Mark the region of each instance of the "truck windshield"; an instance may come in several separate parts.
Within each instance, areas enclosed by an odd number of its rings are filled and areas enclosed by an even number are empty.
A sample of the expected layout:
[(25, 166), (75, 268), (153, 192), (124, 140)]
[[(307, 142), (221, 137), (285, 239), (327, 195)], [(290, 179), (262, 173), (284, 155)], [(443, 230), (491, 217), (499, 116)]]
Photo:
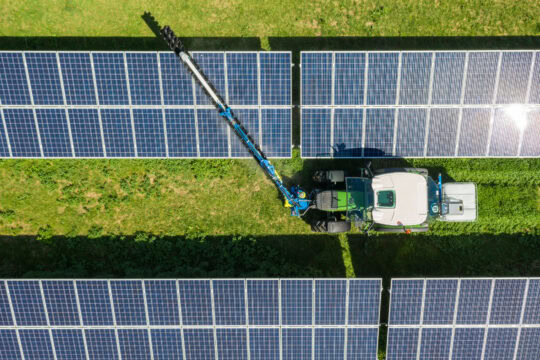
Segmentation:
[(363, 178), (346, 178), (347, 204), (347, 216), (350, 221), (355, 223), (358, 227), (358, 222), (364, 222), (369, 220), (368, 215), (368, 210), (373, 206), (374, 200), (374, 195), (371, 186), (371, 179)]

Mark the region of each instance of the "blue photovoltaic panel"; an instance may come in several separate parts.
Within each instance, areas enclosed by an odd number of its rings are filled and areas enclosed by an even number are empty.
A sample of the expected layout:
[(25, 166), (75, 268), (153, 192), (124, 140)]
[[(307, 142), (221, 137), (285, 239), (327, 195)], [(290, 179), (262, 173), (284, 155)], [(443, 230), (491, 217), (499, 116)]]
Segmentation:
[(370, 360), (375, 359), (377, 355), (378, 335), (378, 328), (347, 328), (347, 360)]
[(484, 341), (484, 328), (456, 328), (454, 337), (452, 355), (452, 360), (480, 360)]
[(495, 109), (491, 139), (489, 150), (489, 155), (496, 156), (514, 156), (518, 155), (518, 151), (520, 132), (515, 120), (512, 118), (511, 114), (504, 109)]
[(527, 293), (526, 305), (525, 306), (523, 322), (525, 324), (540, 324), (540, 279), (530, 279), (528, 288)]
[(487, 314), (488, 312), (492, 281), (485, 279), (461, 279), (458, 303), (456, 323), (459, 324), (485, 324), (487, 321)]
[(214, 307), (216, 325), (241, 325), (246, 324), (246, 317), (245, 308), (246, 310), (244, 287), (244, 280), (214, 280), (213, 283)]
[(258, 87), (257, 64), (257, 53), (226, 53), (227, 70), (227, 74), (229, 101), (229, 105), (258, 105)]
[(107, 153), (107, 157), (135, 157), (135, 152), (130, 111), (129, 109), (101, 109), (100, 111), (105, 145)]
[(156, 53), (126, 53), (126, 59), (128, 67), (129, 81), (132, 105), (161, 105), (161, 97), (157, 55)]
[(76, 157), (104, 157), (98, 114), (96, 109), (69, 109), (68, 111), (71, 128), (74, 149)]
[(148, 280), (144, 282), (149, 322), (150, 325), (180, 325), (179, 316), (176, 281), (172, 280), (160, 280), (156, 281)]
[(462, 118), (460, 132), (458, 156), (485, 156), (486, 152), (488, 134), (491, 115), (491, 109), (486, 109), (475, 108), (471, 109), (462, 109)]
[(66, 325), (81, 325), (76, 301), (74, 287), (72, 281), (43, 281), (42, 284), (49, 321), (51, 326)]
[(315, 359), (320, 360), (340, 360), (344, 358), (345, 329), (327, 328), (315, 329)]
[(137, 153), (139, 157), (166, 157), (165, 141), (163, 117), (162, 111), (158, 109), (133, 109), (133, 117), (137, 148)]
[(246, 339), (246, 329), (217, 329), (216, 332), (217, 346), (219, 357), (219, 359), (226, 360), (247, 360), (248, 356), (247, 352)]
[(166, 109), (165, 114), (169, 157), (197, 157), (196, 128), (194, 110), (192, 109)]
[[(11, 312), (9, 304), (9, 299), (7, 294), (5, 282), (1, 281), (0, 284), (0, 326), (9, 326), (13, 325), (13, 321)], [(1, 342), (1, 337), (0, 340)]]
[(180, 296), (182, 316), (183, 325), (212, 325), (212, 312), (210, 284), (209, 280), (179, 280), (179, 286)]
[(66, 104), (71, 105), (96, 105), (96, 95), (93, 77), (90, 54), (88, 53), (59, 53), (64, 88), (66, 100)]
[(281, 280), (281, 295), (282, 317), (282, 325), (312, 325), (312, 298), (313, 294), (312, 289), (312, 280)]
[(86, 355), (84, 347), (84, 343), (82, 330), (78, 329), (54, 329), (52, 330), (56, 359), (59, 360), (86, 360)]
[(95, 72), (96, 84), (98, 91), (99, 101), (101, 105), (125, 105), (129, 104), (128, 91), (127, 87), (124, 57), (123, 53), (92, 53)]
[(211, 109), (197, 109), (198, 129), (199, 137), (200, 157), (228, 157), (228, 131), (227, 133), (228, 126), (226, 122), (219, 116), (215, 110)]
[(499, 57), (499, 52), (471, 52), (469, 55), (464, 102), (466, 104), (492, 104)]
[(519, 324), (523, 301), (524, 294), (526, 283), (526, 279), (497, 279), (494, 286), (489, 323), (492, 324)]
[(531, 83), (531, 87), (528, 102), (530, 104), (540, 104), (540, 52), (536, 52), (534, 68), (533, 69), (533, 75)]
[(308, 328), (284, 328), (282, 331), (282, 360), (312, 360), (312, 329)]
[(428, 142), (427, 156), (432, 156), (436, 157), (445, 156), (454, 156), (455, 152), (456, 137), (457, 137), (456, 131), (459, 118), (459, 109), (453, 108), (432, 108), (430, 116)]
[(28, 69), (28, 74), (30, 81), (33, 98), (35, 105), (57, 105), (64, 104), (64, 100), (62, 92), (56, 53), (26, 53), (25, 56)]
[(22, 53), (0, 53), (0, 102), (4, 105), (27, 105), (31, 104), (31, 100), (24, 65)]
[(193, 81), (189, 72), (185, 70), (184, 66), (174, 53), (159, 53), (163, 94), (164, 105), (193, 105)]
[(29, 326), (33, 325), (38, 326), (47, 326), (47, 321), (39, 283), (38, 281), (8, 281), (8, 285), (11, 299), (16, 320), (18, 326)]
[(259, 52), (260, 68), (261, 98), (261, 105), (291, 105), (291, 53), (281, 53)]
[(393, 150), (393, 139), (395, 116), (395, 109), (366, 109), (366, 116), (364, 157), (377, 157), (392, 156)]
[(7, 137), (5, 133), (3, 125), (1, 122), (1, 116), (0, 118), (0, 157), (10, 157), (9, 149), (7, 141)]
[(346, 298), (347, 284), (346, 280), (315, 280), (315, 324), (322, 325), (340, 325), (345, 324), (346, 302)]
[(154, 360), (165, 360), (174, 359), (183, 360), (182, 349), (181, 329), (152, 329), (151, 334), (153, 357)]
[(503, 104), (526, 103), (526, 94), (532, 59), (533, 52), (503, 52), (502, 54), (500, 75), (496, 102), (499, 104)]
[(433, 76), (432, 93), (431, 104), (460, 104), (464, 67), (466, 54), (463, 52), (436, 52)]
[(212, 329), (184, 329), (184, 342), (186, 357), (186, 359), (193, 360), (202, 360), (215, 359), (214, 335)]
[(247, 280), (248, 309), (249, 315), (249, 325), (279, 325), (279, 305), (278, 280)]
[(262, 109), (262, 116), (261, 120), (262, 126), (262, 149), (268, 157), (291, 157), (291, 109)]
[[(205, 53), (201, 52), (192, 54), (194, 59), (221, 96), (227, 101), (226, 96), (225, 76), (224, 53)], [(205, 92), (201, 89), (200, 85), (196, 84), (196, 103), (199, 104), (208, 105), (212, 104)]]
[(142, 283), (139, 281), (111, 281), (110, 285), (112, 293), (113, 304), (116, 317), (116, 323), (119, 325), (146, 325), (146, 316), (144, 304), (144, 299), (142, 287)]
[(349, 282), (348, 324), (355, 325), (379, 325), (379, 314), (381, 290), (381, 280), (370, 280), (350, 279)]
[(419, 324), (420, 320), (424, 282), (423, 280), (392, 280), (391, 290), (390, 309), (390, 315), (389, 324), (394, 325), (404, 325)]
[[(256, 109), (241, 109), (233, 111), (234, 113), (248, 132), (248, 133), (256, 143), (259, 143), (259, 111)], [(233, 130), (231, 128), (231, 157), (250, 157), (251, 155), (243, 143)]]
[(540, 327), (535, 328), (525, 328), (521, 329), (520, 339), (519, 342), (517, 355), (517, 359), (524, 360), (537, 360), (540, 353)]
[(301, 131), (302, 141), (302, 148), (301, 146), (302, 157), (327, 157), (331, 155), (332, 151), (331, 146), (330, 131), (331, 113), (330, 109), (302, 109), (302, 127)]
[(123, 359), (138, 360), (150, 360), (151, 356), (148, 332), (146, 329), (118, 329), (118, 338), (120, 350)]
[(85, 334), (89, 357), (94, 360), (115, 360), (119, 358), (115, 333), (115, 330), (111, 329), (86, 329)]
[(22, 359), (18, 342), (15, 330), (8, 330), (0, 329), (0, 356), (4, 359), (17, 360)]
[(423, 318), (422, 323), (427, 324), (437, 325), (452, 324), (453, 322), (456, 298), (458, 279), (448, 280), (439, 279), (441, 280), (427, 280), (425, 293)]
[(489, 360), (493, 359), (502, 360), (510, 360), (514, 359), (514, 353), (516, 344), (518, 329), (516, 328), (490, 328), (488, 331), (485, 349), (484, 359)]
[(302, 53), (301, 81), (302, 91), (302, 98), (301, 100), (303, 105), (331, 105), (332, 71), (332, 53)]
[(367, 104), (372, 105), (390, 105), (396, 103), (396, 95), (398, 72), (399, 53), (369, 53), (368, 58), (368, 85)]
[(362, 130), (364, 110), (362, 109), (334, 109), (334, 138), (333, 157), (362, 157)]
[(432, 53), (402, 53), (401, 75), (400, 84), (399, 103), (405, 105), (427, 104), (428, 102), (430, 74), (431, 72)]
[(366, 58), (366, 53), (335, 53), (334, 68), (335, 66), (334, 105), (356, 105), (364, 103), (364, 86)]
[(415, 328), (388, 328), (388, 338), (386, 360), (392, 360), (396, 359), (403, 360), (417, 360), (417, 355), (418, 343), (419, 329)]
[(107, 281), (77, 281), (77, 290), (81, 312), (82, 320), (84, 325), (113, 325), (113, 316), (112, 312), (108, 286)]
[(540, 137), (540, 110), (530, 111), (528, 114), (528, 120), (527, 125), (524, 131), (523, 137), (523, 141), (520, 154), (522, 156), (540, 156), (540, 142), (537, 141)]
[(4, 109), (4, 116), (13, 157), (41, 157), (41, 154), (38, 136), (35, 124), (33, 111), (29, 109)]
[(262, 329), (252, 328), (249, 330), (250, 352), (250, 360), (280, 360), (279, 343), (279, 329)]
[(49, 330), (35, 330), (25, 329), (19, 331), (19, 335), (24, 355), (24, 360), (54, 360), (54, 355), (52, 345), (50, 337)]
[(402, 108), (398, 110), (398, 125), (396, 143), (396, 156), (404, 157), (411, 156), (424, 156), (425, 129), (426, 123), (427, 109), (415, 108)]
[(66, 117), (66, 113), (64, 109), (36, 109), (36, 116), (40, 133), (44, 156), (47, 157), (73, 157), (71, 143), (69, 136), (69, 132), (68, 123)]
[(420, 360), (448, 360), (450, 351), (452, 329), (448, 328), (423, 328), (422, 330), (420, 353)]

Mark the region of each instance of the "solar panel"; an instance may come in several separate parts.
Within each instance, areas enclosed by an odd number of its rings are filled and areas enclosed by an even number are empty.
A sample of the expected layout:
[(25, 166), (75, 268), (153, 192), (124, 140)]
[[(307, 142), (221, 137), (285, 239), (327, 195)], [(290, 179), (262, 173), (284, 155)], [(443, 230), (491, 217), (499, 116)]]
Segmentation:
[(540, 154), (540, 146), (535, 140), (540, 134), (538, 115), (540, 103), (539, 74), (540, 65), (538, 51), (436, 51), (376, 52), (301, 52), (301, 157), (308, 158), (446, 157), (532, 157)]
[[(0, 129), (0, 157), (32, 157), (58, 158), (75, 157), (92, 158), (96, 157), (125, 158), (139, 157), (226, 158), (247, 158), (251, 156), (217, 112), (212, 104), (175, 55), (170, 52), (0, 52), (0, 114), (2, 118)], [(194, 52), (193, 56), (222, 95), (231, 105), (245, 127), (269, 157), (290, 158), (292, 137), (291, 52)], [(23, 122), (13, 121), (15, 117), (23, 117)]]
[[(387, 359), (451, 359), (455, 360), (468, 359), (516, 359), (526, 358), (535, 351), (534, 339), (540, 336), (538, 319), (535, 315), (527, 316), (527, 314), (538, 314), (538, 279), (530, 279), (509, 278), (501, 279), (392, 279), (387, 350)], [(523, 357), (515, 356), (522, 351)]]
[(0, 316), (0, 354), (2, 358), (47, 359), (215, 359), (275, 359), (374, 359), (377, 351), (380, 300), (382, 284), (380, 279), (189, 279), (171, 280), (0, 280), (0, 308), (5, 310)]

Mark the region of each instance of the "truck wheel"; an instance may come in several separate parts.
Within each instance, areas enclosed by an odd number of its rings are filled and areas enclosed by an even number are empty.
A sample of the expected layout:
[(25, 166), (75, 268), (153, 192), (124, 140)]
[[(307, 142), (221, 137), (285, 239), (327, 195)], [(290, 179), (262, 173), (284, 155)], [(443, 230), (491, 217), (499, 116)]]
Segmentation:
[(351, 227), (351, 223), (346, 221), (318, 221), (311, 226), (313, 232), (330, 233), (341, 233), (350, 231)]

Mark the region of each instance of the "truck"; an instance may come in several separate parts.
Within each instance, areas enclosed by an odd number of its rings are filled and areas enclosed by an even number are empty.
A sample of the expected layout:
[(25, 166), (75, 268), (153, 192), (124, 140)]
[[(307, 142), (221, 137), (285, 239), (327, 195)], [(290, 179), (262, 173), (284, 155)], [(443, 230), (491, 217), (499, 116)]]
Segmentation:
[(159, 31), (169, 47), (184, 65), (215, 106), (219, 114), (228, 124), (246, 147), (265, 173), (284, 197), (284, 203), (294, 217), (303, 217), (310, 211), (322, 214), (311, 223), (312, 230), (316, 232), (339, 233), (351, 231), (352, 225), (367, 234), (371, 230), (383, 232), (403, 232), (407, 233), (428, 231), (430, 224), (435, 221), (475, 221), (477, 217), (477, 192), (475, 183), (443, 183), (440, 173), (436, 183), (429, 175), (427, 169), (417, 168), (396, 168), (372, 170), (370, 164), (358, 170), (358, 174), (348, 174), (342, 170), (317, 170), (312, 176), (317, 187), (308, 193), (298, 185), (287, 187), (273, 165), (242, 124), (169, 26), (165, 26)]

